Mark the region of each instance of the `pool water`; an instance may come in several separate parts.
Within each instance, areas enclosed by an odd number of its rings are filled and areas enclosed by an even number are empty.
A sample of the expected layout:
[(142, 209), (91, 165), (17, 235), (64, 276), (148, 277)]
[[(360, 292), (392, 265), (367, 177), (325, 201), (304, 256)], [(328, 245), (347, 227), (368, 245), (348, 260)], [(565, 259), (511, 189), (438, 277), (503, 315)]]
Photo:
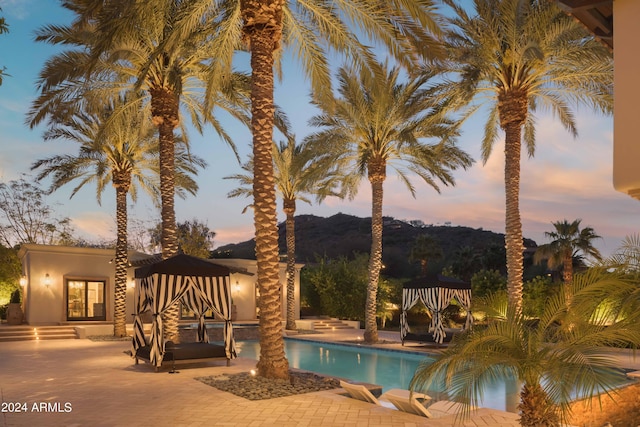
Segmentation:
[[(342, 345), (313, 341), (299, 340), (287, 338), (285, 342), (285, 351), (290, 367), (382, 386), (384, 391), (394, 388), (407, 389), (412, 378), (420, 362), (428, 358), (424, 355), (409, 352), (367, 348), (354, 345)], [(484, 392), (484, 400), (480, 406), (515, 412), (518, 401), (518, 392), (515, 381), (505, 381), (492, 384)], [(259, 343), (255, 341), (238, 341), (236, 345), (239, 356), (255, 359), (259, 359)], [(436, 390), (428, 393), (432, 395), (443, 390)], [(437, 395), (433, 398), (445, 398)]]

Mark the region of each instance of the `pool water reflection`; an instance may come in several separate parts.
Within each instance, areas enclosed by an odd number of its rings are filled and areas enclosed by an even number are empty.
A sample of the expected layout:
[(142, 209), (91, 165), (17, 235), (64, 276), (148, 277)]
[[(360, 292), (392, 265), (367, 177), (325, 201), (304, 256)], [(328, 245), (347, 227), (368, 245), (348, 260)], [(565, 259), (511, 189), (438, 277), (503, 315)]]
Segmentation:
[[(313, 341), (299, 340), (287, 338), (285, 342), (285, 351), (290, 367), (382, 386), (384, 391), (393, 388), (407, 389), (415, 371), (420, 363), (429, 357), (424, 355), (409, 352), (367, 348), (354, 345), (343, 345)], [(484, 400), (481, 406), (515, 412), (518, 398), (518, 393), (515, 381), (508, 381), (494, 383), (484, 391)], [(259, 343), (255, 341), (238, 341), (237, 346), (239, 356), (256, 359), (259, 357)], [(436, 394), (443, 390), (435, 390), (428, 394)], [(436, 395), (435, 398), (443, 398)]]

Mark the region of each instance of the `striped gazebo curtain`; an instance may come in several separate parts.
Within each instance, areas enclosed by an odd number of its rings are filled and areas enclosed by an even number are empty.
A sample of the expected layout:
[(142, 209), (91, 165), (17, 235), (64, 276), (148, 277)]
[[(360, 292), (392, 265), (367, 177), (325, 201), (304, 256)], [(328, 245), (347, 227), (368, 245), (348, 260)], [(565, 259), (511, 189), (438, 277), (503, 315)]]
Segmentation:
[(444, 325), (442, 322), (442, 316), (441, 312), (449, 305), (453, 294), (452, 289), (440, 287), (435, 287), (433, 288), (427, 288), (427, 300), (424, 304), (432, 311), (433, 315), (430, 330), (433, 330), (434, 341), (441, 344), (446, 336), (446, 333), (444, 329)]
[(146, 345), (147, 345), (146, 337), (144, 331), (144, 326), (141, 317), (142, 313), (146, 312), (151, 308), (146, 289), (148, 287), (147, 278), (136, 278), (135, 280), (136, 284), (134, 292), (134, 318), (132, 344), (132, 357), (135, 357), (138, 349)]
[(151, 300), (151, 309), (153, 317), (151, 331), (150, 354), (150, 363), (159, 368), (162, 364), (165, 350), (165, 343), (163, 333), (164, 330), (162, 318), (162, 313), (167, 310), (170, 306), (179, 301), (187, 290), (191, 281), (188, 277), (180, 275), (164, 274), (155, 273), (149, 277), (148, 295)]
[(471, 289), (456, 289), (454, 292), (454, 297), (467, 312), (465, 324), (465, 330), (471, 329), (473, 325), (473, 318), (471, 308)]
[[(229, 276), (206, 277), (196, 276), (191, 278), (197, 284), (194, 288), (196, 296), (203, 301), (205, 305), (209, 307), (225, 321), (223, 330), (225, 349), (227, 358), (232, 359), (237, 357), (233, 335), (233, 329), (231, 319), (231, 294)], [(198, 334), (200, 337), (202, 327), (202, 334), (206, 335), (203, 312), (202, 316), (199, 319)]]
[(465, 329), (471, 328), (473, 321), (471, 310), (471, 290), (469, 286), (459, 283), (447, 283), (452, 281), (438, 280), (440, 286), (436, 286), (425, 283), (413, 283), (409, 286), (403, 288), (403, 301), (400, 325), (401, 338), (403, 341), (410, 330), (407, 319), (407, 311), (410, 309), (420, 300), (432, 314), (429, 330), (432, 334), (435, 342), (442, 343), (446, 335), (444, 325), (442, 322), (442, 312), (450, 303), (454, 297), (467, 312), (467, 316), (465, 324)]
[(423, 299), (421, 295), (422, 288), (403, 288), (403, 300), (402, 311), (400, 321), (400, 325), (401, 339), (403, 341), (407, 334), (410, 330), (407, 319), (407, 311), (413, 307), (418, 301)]

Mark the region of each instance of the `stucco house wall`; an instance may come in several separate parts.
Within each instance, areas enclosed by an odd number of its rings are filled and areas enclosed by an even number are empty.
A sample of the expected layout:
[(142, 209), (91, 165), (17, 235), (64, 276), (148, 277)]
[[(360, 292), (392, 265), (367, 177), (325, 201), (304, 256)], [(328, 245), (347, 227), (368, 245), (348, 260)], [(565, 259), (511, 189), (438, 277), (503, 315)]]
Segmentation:
[(67, 321), (66, 293), (65, 286), (66, 281), (75, 279), (88, 280), (105, 280), (105, 307), (106, 321), (113, 321), (114, 283), (114, 264), (109, 262), (115, 257), (115, 250), (27, 244), (23, 244), (19, 252), (19, 257), (22, 261), (23, 273), (26, 278), (26, 283), (24, 289), (24, 301), (25, 321), (31, 325), (61, 324)]
[[(91, 323), (113, 323), (115, 268), (114, 260), (116, 252), (112, 249), (103, 249), (27, 244), (23, 244), (19, 252), (26, 281), (24, 288), (24, 300), (25, 322), (31, 326), (84, 323), (79, 320), (70, 320), (67, 316), (68, 301), (66, 284), (70, 280), (92, 280), (105, 282), (105, 319)], [(210, 261), (231, 268), (233, 272), (230, 277), (233, 303), (237, 311), (236, 321), (255, 321), (257, 317), (257, 265), (255, 260), (231, 259), (218, 259)], [(127, 323), (133, 323), (134, 268), (129, 268), (128, 275), (126, 313)], [(282, 316), (286, 320), (286, 263), (280, 263), (280, 278), (282, 285)], [(299, 318), (300, 302), (299, 272), (303, 264), (297, 264), (295, 276), (296, 318)], [(129, 259), (150, 257), (139, 253), (131, 253)]]
[(613, 162), (613, 181), (615, 189), (640, 200), (640, 170), (637, 165), (640, 158), (640, 144), (638, 144), (637, 109), (637, 104), (640, 97), (640, 86), (638, 82), (638, 70), (640, 66), (640, 50), (638, 46), (638, 41), (640, 37), (640, 0), (615, 0), (613, 4), (614, 10), (614, 41), (615, 45), (614, 62), (614, 139)]

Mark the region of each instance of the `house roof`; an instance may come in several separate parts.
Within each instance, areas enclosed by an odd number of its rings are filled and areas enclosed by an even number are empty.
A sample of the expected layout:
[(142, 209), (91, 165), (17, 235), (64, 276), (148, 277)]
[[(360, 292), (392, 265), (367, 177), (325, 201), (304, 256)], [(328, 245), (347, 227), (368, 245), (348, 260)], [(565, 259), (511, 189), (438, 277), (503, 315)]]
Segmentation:
[(584, 25), (595, 37), (612, 50), (613, 50), (613, 0), (557, 0), (560, 7), (568, 14), (572, 16)]

